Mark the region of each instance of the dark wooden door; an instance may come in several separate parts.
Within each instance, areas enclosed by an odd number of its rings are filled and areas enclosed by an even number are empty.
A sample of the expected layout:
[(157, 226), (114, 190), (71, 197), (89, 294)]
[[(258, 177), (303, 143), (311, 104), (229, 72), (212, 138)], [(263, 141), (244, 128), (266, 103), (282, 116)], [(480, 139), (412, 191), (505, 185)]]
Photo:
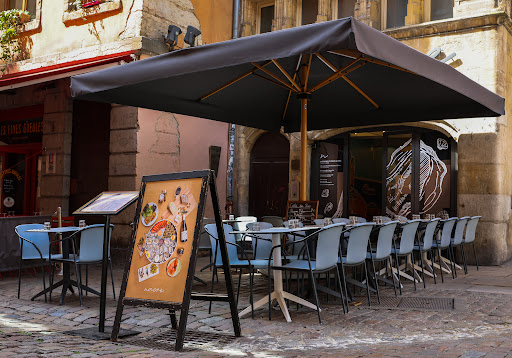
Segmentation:
[(287, 139), (280, 134), (272, 133), (266, 133), (259, 138), (252, 149), (250, 163), (249, 194), (249, 214), (259, 218), (266, 215), (285, 216), (288, 193), (289, 157), (289, 143)]

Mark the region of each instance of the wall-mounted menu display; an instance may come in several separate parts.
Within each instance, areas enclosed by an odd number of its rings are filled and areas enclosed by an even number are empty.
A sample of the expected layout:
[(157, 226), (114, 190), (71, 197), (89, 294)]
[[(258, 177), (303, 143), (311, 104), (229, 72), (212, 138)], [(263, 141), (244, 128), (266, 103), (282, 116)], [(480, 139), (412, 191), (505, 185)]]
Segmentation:
[(293, 219), (297, 219), (305, 225), (315, 225), (314, 221), (317, 217), (318, 211), (318, 201), (288, 201), (287, 206), (287, 212), (286, 219), (289, 220)]

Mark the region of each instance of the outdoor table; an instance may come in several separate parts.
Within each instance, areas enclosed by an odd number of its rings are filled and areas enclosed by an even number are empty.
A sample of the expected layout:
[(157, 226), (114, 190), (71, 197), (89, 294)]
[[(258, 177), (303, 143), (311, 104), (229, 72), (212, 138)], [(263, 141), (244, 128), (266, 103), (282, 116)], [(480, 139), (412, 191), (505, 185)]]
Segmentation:
[[(70, 263), (63, 262), (63, 279), (42, 291), (33, 296), (31, 299), (32, 300), (60, 286), (63, 286), (61, 295), (59, 305), (62, 305), (66, 293), (68, 289), (74, 294), (73, 286), (79, 288), (77, 281), (71, 280), (70, 275)], [(27, 230), (27, 232), (41, 232), (58, 234), (62, 234), (68, 237), (73, 233), (85, 229), (78, 227), (71, 226), (69, 227), (64, 227), (45, 229), (35, 229)], [(63, 258), (69, 258), (69, 240), (62, 240), (62, 252)], [(89, 287), (84, 285), (80, 285), (80, 288), (87, 291), (100, 296), (100, 293), (93, 289)]]
[[(291, 320), (285, 300), (286, 299), (316, 310), (317, 306), (303, 299), (288, 292), (284, 291), (283, 287), (282, 274), (282, 270), (273, 270), (274, 290), (270, 295), (271, 300), (276, 299), (288, 323), (292, 321)], [(257, 237), (258, 234), (272, 234), (272, 245), (277, 246), (281, 244), (281, 235), (286, 234), (292, 234), (297, 232), (306, 231), (319, 230), (320, 226), (308, 226), (304, 227), (296, 228), (275, 227), (258, 231), (251, 230), (241, 231), (233, 231), (232, 234), (250, 234)], [(273, 257), (274, 265), (278, 266), (282, 264), (281, 254), (281, 250), (274, 250)], [(269, 299), (268, 295), (253, 304), (255, 310), (256, 309), (268, 303)], [(249, 306), (239, 313), (239, 318), (251, 312), (251, 306)]]

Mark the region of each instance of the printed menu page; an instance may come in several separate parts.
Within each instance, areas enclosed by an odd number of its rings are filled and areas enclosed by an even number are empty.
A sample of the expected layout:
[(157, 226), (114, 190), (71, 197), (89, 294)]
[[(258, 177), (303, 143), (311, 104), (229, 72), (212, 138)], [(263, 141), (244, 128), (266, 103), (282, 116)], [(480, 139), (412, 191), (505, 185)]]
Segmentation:
[(147, 299), (181, 303), (183, 299), (190, 259), (192, 251), (192, 244), (197, 214), (197, 207), (201, 191), (202, 178), (175, 180), (152, 182), (147, 182), (142, 203), (125, 297), (131, 298)]

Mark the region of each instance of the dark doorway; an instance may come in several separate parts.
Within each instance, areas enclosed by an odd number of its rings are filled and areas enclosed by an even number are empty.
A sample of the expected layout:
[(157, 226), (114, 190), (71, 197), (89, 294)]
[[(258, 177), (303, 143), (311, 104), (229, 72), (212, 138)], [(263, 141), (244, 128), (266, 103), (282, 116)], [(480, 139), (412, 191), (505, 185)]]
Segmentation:
[(249, 214), (259, 218), (266, 215), (285, 216), (287, 202), (288, 198), (289, 144), (288, 140), (280, 134), (272, 133), (265, 133), (256, 142), (252, 150), (250, 160), (249, 197)]
[(71, 213), (103, 191), (108, 190), (109, 163), (110, 119), (110, 115), (111, 105), (97, 102), (74, 101), (73, 108), (72, 148), (71, 169), (71, 178), (69, 207)]

